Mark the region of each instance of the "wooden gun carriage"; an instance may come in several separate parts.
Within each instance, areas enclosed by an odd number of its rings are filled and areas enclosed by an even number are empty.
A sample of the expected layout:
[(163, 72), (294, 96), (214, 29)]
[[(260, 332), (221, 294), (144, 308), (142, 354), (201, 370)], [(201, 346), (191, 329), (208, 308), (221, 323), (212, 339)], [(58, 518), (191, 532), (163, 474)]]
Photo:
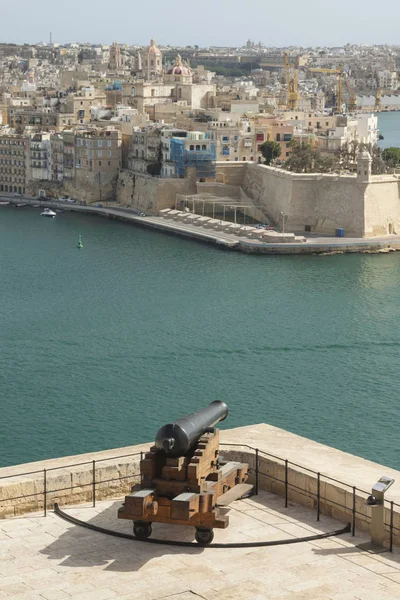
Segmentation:
[(161, 428), (157, 434), (155, 444), (141, 461), (140, 468), (142, 480), (139, 489), (126, 496), (125, 501), (118, 511), (118, 518), (133, 520), (134, 535), (141, 540), (148, 538), (152, 532), (151, 523), (163, 523), (193, 526), (196, 528), (196, 541), (201, 545), (207, 545), (213, 540), (213, 528), (227, 528), (230, 518), (220, 509), (251, 491), (252, 486), (246, 483), (248, 476), (248, 465), (235, 461), (226, 462), (222, 461), (219, 454), (219, 431), (213, 427), (218, 422), (226, 418), (228, 410), (224, 402), (214, 401), (207, 407)]

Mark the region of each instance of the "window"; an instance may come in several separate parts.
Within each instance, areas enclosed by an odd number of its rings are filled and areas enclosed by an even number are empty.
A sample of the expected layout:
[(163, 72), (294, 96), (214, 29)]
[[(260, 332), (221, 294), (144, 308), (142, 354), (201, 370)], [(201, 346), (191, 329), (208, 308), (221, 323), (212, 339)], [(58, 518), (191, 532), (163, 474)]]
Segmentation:
[(112, 155), (112, 151), (110, 150), (108, 150), (108, 156), (111, 157)]
[(109, 140), (107, 142), (108, 147), (111, 147), (112, 146), (112, 142), (113, 141)]
[(229, 136), (222, 136), (222, 141), (225, 142), (229, 142)]
[(155, 93), (155, 90), (153, 89), (151, 89), (151, 97), (154, 97)]
[(98, 158), (101, 158), (102, 156), (102, 150), (98, 150)]
[(276, 136), (276, 141), (278, 141), (278, 143), (281, 139), (280, 133), (277, 133)]
[(154, 60), (151, 60), (150, 63), (153, 68), (154, 65)]
[(290, 153), (288, 152), (286, 152), (286, 157), (288, 157)]
[(207, 146), (203, 144), (202, 147), (202, 151), (206, 151), (207, 150)]
[(259, 141), (264, 141), (264, 134), (262, 133), (258, 133), (256, 136), (256, 140)]
[(109, 160), (108, 162), (108, 166), (110, 167), (111, 166), (111, 162)]
[(189, 149), (192, 151), (194, 150), (194, 145), (190, 145)]
[(98, 165), (101, 166), (101, 161), (100, 162), (99, 160)]
[(97, 144), (99, 148), (102, 147), (102, 140), (98, 140), (98, 144)]
[(283, 138), (285, 142), (290, 142), (292, 139), (292, 134), (284, 134)]
[(200, 151), (200, 145), (196, 145), (196, 151)]

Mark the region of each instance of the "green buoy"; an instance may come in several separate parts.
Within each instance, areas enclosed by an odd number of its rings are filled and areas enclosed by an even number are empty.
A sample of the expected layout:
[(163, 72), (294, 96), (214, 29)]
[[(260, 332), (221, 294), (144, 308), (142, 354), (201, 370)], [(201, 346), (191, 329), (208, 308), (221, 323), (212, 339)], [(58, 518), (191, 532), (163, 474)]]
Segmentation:
[(81, 234), (79, 234), (78, 239), (77, 248), (81, 249), (82, 247), (83, 249), (83, 242), (82, 244)]

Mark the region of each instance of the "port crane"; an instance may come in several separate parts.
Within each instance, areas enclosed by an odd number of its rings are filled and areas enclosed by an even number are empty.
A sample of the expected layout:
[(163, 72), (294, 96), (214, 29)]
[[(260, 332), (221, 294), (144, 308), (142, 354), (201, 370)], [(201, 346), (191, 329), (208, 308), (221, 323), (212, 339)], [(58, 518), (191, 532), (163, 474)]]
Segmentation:
[(351, 85), (347, 77), (344, 78), (344, 79), (347, 91), (349, 96), (349, 100), (347, 104), (348, 109), (351, 113), (357, 110), (357, 96), (355, 91)]
[(343, 68), (344, 67), (340, 66), (336, 69), (318, 68), (311, 68), (310, 71), (315, 73), (336, 74), (338, 77), (338, 90), (336, 108), (337, 112), (342, 112), (343, 94), (343, 80), (342, 78)]
[(376, 93), (375, 98), (375, 111), (379, 113), (382, 109), (382, 97), (383, 95), (398, 96), (398, 92), (396, 90), (379, 88)]

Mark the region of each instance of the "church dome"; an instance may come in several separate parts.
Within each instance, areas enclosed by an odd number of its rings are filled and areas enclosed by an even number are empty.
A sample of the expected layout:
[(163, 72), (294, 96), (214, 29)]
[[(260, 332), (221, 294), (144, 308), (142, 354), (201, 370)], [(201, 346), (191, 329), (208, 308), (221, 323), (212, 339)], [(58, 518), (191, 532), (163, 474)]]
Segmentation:
[(168, 71), (168, 75), (176, 75), (191, 76), (192, 74), (191, 70), (186, 66), (183, 64), (181, 56), (178, 54), (176, 58), (174, 66), (170, 69)]
[(161, 52), (157, 46), (156, 47), (154, 39), (152, 39), (151, 38), (150, 45), (147, 49), (147, 53), (156, 55), (157, 56), (161, 56)]

